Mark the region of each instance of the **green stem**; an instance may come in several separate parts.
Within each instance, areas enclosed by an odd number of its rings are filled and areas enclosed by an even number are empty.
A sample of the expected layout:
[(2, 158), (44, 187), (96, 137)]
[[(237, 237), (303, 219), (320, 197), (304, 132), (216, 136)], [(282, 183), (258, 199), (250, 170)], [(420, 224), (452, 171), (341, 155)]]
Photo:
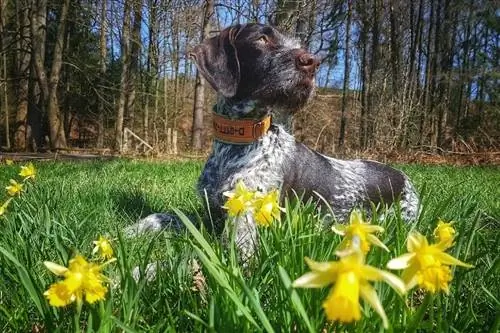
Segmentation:
[(77, 307), (77, 311), (74, 317), (74, 324), (75, 328), (74, 331), (75, 333), (79, 333), (80, 331), (80, 319), (82, 308), (82, 301), (78, 299), (76, 303)]
[[(437, 324), (438, 330), (441, 330), (442, 328), (442, 321), (443, 323), (442, 316), (442, 312), (443, 314), (442, 307), (442, 298), (440, 294), (437, 298)], [(433, 309), (434, 311), (434, 306)]]

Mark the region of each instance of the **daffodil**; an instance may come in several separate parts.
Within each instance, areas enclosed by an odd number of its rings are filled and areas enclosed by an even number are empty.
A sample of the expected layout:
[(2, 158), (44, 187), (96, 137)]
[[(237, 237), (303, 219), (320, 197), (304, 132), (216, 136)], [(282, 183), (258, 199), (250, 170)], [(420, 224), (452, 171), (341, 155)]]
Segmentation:
[(32, 179), (30, 178), (35, 178), (36, 174), (36, 170), (33, 164), (31, 162), (24, 166), (21, 166), (21, 169), (19, 173), (19, 176), (23, 177), (23, 180)]
[(14, 164), (14, 161), (11, 159), (6, 159), (5, 161), (6, 165), (8, 165), (9, 166)]
[(104, 283), (108, 280), (101, 272), (102, 268), (107, 264), (115, 260), (113, 259), (101, 265), (87, 262), (84, 257), (80, 255), (76, 255), (73, 259), (70, 260), (67, 268), (52, 262), (43, 262), (50, 271), (59, 276), (63, 276), (64, 280), (52, 284), (44, 294), (49, 301), (50, 305), (57, 307), (65, 306), (75, 301), (80, 304), (84, 297), (89, 304), (104, 299), (107, 289)]
[(113, 250), (109, 240), (102, 236), (99, 236), (99, 238), (97, 241), (93, 241), (94, 247), (92, 253), (94, 254), (99, 253), (100, 256), (104, 259), (111, 259), (113, 256)]
[(435, 244), (429, 244), (425, 236), (417, 232), (411, 232), (407, 241), (407, 247), (408, 253), (404, 254), (397, 258), (390, 260), (387, 266), (390, 269), (403, 269), (402, 278), (405, 283), (408, 290), (416, 286), (423, 288), (432, 293), (438, 292), (441, 290), (448, 294), (449, 290), (449, 283), (452, 279), (450, 266), (455, 265), (470, 268), (474, 266), (465, 263), (444, 252), (448, 248), (448, 244), (442, 242)]
[(359, 320), (361, 316), (359, 297), (363, 298), (381, 317), (385, 328), (388, 328), (388, 320), (383, 307), (374, 288), (371, 286), (370, 281), (384, 281), (400, 294), (405, 293), (405, 285), (398, 277), (390, 273), (365, 264), (363, 253), (358, 249), (352, 249), (348, 251), (336, 252), (341, 260), (333, 262), (316, 262), (308, 258), (305, 258), (307, 264), (311, 270), (293, 282), (293, 287), (310, 288), (319, 288), (334, 284), (333, 288), (326, 299), (323, 303), (323, 307), (329, 320), (347, 323)]
[(12, 184), (6, 187), (6, 188), (8, 195), (13, 196), (19, 195), (22, 192), (23, 188), (23, 184), (19, 183), (13, 179), (10, 179), (10, 184)]
[(278, 190), (274, 190), (264, 195), (257, 195), (252, 205), (254, 210), (254, 218), (256, 223), (261, 226), (268, 226), (275, 220), (280, 220), (281, 211), (285, 210), (279, 206), (279, 194)]
[(228, 198), (225, 205), (221, 207), (228, 211), (228, 215), (232, 217), (241, 215), (249, 208), (254, 198), (255, 192), (248, 190), (242, 180), (239, 180), (236, 185), (234, 191), (227, 191), (222, 194)]
[(339, 250), (344, 250), (353, 247), (353, 239), (359, 240), (359, 246), (364, 254), (368, 253), (371, 244), (380, 247), (389, 252), (389, 249), (372, 233), (379, 232), (384, 232), (384, 227), (363, 222), (363, 217), (360, 211), (355, 209), (351, 212), (349, 225), (344, 225), (338, 224), (333, 226), (332, 230), (336, 233), (344, 237), (342, 241), (339, 245)]
[(6, 200), (0, 207), (0, 216), (4, 215), (6, 211), (8, 206), (12, 200), (12, 198), (10, 198)]
[(440, 219), (439, 218), (438, 223), (438, 224), (434, 231), (434, 236), (435, 240), (439, 243), (443, 243), (443, 245), (447, 245), (445, 246), (449, 248), (449, 247), (453, 246), (453, 242), (455, 237), (456, 232), (452, 225), (454, 223), (452, 222), (447, 223)]

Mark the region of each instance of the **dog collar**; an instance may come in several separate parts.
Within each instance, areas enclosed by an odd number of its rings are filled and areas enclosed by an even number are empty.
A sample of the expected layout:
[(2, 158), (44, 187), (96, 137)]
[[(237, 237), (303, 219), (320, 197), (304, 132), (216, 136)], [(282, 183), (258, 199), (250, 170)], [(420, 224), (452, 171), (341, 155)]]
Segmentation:
[(259, 120), (249, 119), (230, 119), (217, 114), (213, 113), (212, 117), (213, 121), (214, 136), (216, 140), (226, 143), (235, 144), (250, 144), (256, 141), (265, 135), (271, 126), (271, 116), (267, 116)]

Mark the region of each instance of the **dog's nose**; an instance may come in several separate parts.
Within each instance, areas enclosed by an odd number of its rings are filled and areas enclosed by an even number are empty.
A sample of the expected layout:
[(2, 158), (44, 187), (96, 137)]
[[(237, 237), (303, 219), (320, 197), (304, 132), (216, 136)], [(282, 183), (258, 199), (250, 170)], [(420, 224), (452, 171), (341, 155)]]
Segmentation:
[(319, 61), (311, 54), (307, 52), (302, 52), (297, 55), (296, 60), (296, 64), (297, 68), (303, 71), (311, 73), (311, 74), (314, 73), (319, 66)]

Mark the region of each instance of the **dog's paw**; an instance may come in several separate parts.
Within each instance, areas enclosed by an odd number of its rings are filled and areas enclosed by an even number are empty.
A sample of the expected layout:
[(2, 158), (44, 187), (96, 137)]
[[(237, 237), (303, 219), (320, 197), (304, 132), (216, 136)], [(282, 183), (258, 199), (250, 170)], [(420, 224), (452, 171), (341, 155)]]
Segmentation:
[(158, 232), (164, 230), (171, 230), (177, 232), (183, 229), (183, 224), (176, 215), (169, 214), (163, 213), (154, 213), (140, 220), (136, 223), (124, 229), (124, 235), (127, 237), (135, 237), (148, 232)]
[(153, 282), (156, 278), (157, 272), (159, 267), (157, 262), (153, 263), (151, 263), (147, 264), (146, 268), (142, 272), (139, 266), (134, 267), (131, 273), (132, 276), (134, 280), (135, 280), (137, 284), (143, 276), (147, 282)]

